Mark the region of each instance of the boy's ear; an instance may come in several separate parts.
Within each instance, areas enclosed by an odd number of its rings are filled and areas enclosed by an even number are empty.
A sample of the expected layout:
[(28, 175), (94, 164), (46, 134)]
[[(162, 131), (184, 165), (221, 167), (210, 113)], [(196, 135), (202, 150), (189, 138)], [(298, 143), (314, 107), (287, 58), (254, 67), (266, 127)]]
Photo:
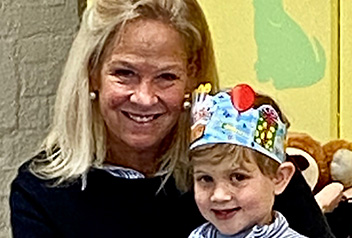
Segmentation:
[(275, 185), (275, 195), (278, 195), (282, 193), (285, 189), (289, 183), (295, 171), (295, 167), (293, 163), (289, 162), (283, 162), (279, 167), (277, 171), (275, 177), (274, 175), (273, 181)]

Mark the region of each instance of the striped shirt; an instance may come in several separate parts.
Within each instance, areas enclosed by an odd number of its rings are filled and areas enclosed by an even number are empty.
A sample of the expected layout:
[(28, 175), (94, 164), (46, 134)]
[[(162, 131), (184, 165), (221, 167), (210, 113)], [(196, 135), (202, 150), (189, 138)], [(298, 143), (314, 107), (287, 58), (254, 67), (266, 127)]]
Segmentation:
[[(146, 178), (145, 175), (138, 171), (130, 168), (120, 167), (122, 166), (108, 165), (103, 165), (100, 169), (104, 170), (109, 173), (115, 177), (127, 179), (144, 179)], [(87, 175), (85, 172), (82, 176), (82, 185), (81, 189), (82, 191), (86, 189), (87, 185)], [(166, 174), (168, 172), (166, 171), (160, 171), (155, 174), (155, 176), (161, 176)]]
[(261, 226), (257, 225), (253, 227), (250, 231), (244, 233), (232, 235), (223, 235), (217, 230), (215, 226), (208, 222), (195, 229), (189, 236), (188, 238), (247, 238), (302, 238), (306, 237), (298, 233), (290, 228), (286, 219), (280, 212), (274, 211), (274, 218), (275, 218), (274, 222), (268, 225)]

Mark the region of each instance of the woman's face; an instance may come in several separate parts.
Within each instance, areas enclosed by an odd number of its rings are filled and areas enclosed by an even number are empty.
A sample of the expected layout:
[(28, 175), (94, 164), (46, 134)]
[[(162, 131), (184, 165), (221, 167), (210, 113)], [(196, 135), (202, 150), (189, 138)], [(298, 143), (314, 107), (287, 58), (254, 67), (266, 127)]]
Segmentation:
[(108, 130), (109, 142), (113, 141), (114, 146), (128, 146), (139, 151), (154, 149), (158, 149), (162, 141), (175, 125), (181, 112), (186, 86), (188, 82), (187, 63), (187, 56), (181, 36), (173, 27), (156, 20), (143, 20), (129, 22), (121, 33), (121, 39), (115, 41), (103, 62), (98, 84), (100, 110)]

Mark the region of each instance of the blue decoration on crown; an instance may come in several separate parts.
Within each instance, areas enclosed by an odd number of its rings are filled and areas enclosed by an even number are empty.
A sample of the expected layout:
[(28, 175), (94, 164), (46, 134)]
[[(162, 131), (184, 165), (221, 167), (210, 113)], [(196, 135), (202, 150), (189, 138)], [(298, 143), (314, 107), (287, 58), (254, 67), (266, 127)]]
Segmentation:
[(253, 149), (281, 163), (285, 161), (285, 156), (284, 147), (286, 135), (286, 126), (281, 120), (275, 109), (270, 105), (264, 104), (257, 108), (250, 107), (243, 110), (236, 109), (235, 105), (238, 101), (234, 102), (233, 100), (241, 100), (242, 96), (237, 97), (231, 99), (231, 95), (227, 92), (220, 92), (213, 96), (209, 95), (208, 92), (198, 88), (193, 95), (193, 103), (191, 111), (192, 115), (191, 144), (190, 150), (200, 146), (208, 144), (224, 143), (240, 145)]

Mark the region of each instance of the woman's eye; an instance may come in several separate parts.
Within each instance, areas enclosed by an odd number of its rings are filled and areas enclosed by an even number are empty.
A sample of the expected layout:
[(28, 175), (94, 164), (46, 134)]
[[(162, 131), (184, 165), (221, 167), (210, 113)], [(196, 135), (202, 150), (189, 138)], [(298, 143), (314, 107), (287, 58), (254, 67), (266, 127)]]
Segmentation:
[(164, 73), (160, 75), (159, 78), (164, 79), (168, 81), (171, 81), (179, 79), (179, 78), (176, 74), (170, 73)]
[(124, 69), (119, 69), (117, 70), (116, 70), (112, 73), (116, 76), (121, 77), (131, 77), (135, 76), (135, 74), (132, 70)]

